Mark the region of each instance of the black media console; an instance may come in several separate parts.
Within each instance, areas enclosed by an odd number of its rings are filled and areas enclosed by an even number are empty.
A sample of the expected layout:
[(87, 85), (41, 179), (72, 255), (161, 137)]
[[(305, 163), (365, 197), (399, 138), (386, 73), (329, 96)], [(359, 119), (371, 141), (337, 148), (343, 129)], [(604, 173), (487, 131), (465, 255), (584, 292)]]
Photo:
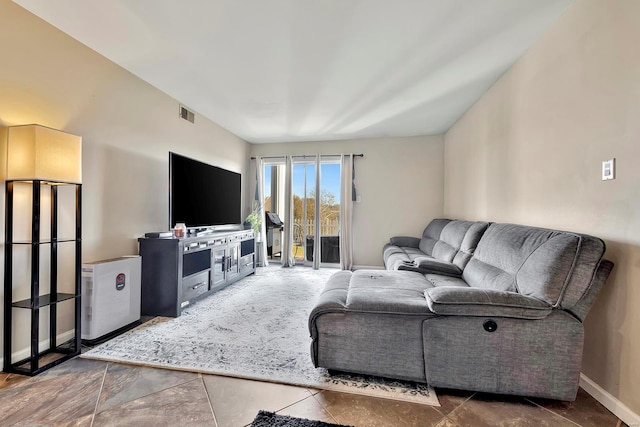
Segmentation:
[(142, 289), (141, 314), (145, 316), (163, 316), (176, 317), (180, 315), (182, 309), (197, 299), (223, 288), (245, 276), (255, 273), (255, 236), (252, 230), (214, 232), (200, 237), (172, 238), (139, 238), (139, 252), (142, 257)]

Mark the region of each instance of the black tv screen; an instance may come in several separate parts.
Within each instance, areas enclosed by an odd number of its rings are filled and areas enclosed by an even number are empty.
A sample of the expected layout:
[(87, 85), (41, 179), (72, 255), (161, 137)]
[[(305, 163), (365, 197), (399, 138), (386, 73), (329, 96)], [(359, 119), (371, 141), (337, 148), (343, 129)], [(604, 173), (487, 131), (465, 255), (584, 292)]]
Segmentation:
[(170, 190), (169, 197), (170, 211), (169, 215), (170, 229), (178, 223), (185, 223), (188, 228), (199, 228), (227, 224), (241, 224), (241, 174), (214, 166), (170, 152), (169, 157), (169, 172)]

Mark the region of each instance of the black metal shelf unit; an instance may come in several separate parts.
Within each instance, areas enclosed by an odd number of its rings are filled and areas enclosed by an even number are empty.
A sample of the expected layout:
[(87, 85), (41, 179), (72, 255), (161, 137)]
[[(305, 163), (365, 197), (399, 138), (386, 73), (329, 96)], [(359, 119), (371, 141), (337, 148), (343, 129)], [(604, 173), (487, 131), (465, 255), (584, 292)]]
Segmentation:
[[(81, 349), (81, 197), (82, 185), (74, 183), (42, 181), (7, 180), (5, 186), (5, 249), (4, 304), (4, 372), (35, 375), (79, 354)], [(14, 196), (14, 183), (26, 183), (31, 185), (32, 198), (31, 241), (13, 241)], [(29, 245), (31, 249), (30, 298), (13, 302), (13, 245)], [(75, 186), (75, 238), (58, 238), (58, 186)], [(14, 310), (26, 310), (30, 310), (30, 357), (12, 363), (12, 341), (14, 330)], [(74, 283), (68, 287), (74, 289), (73, 293), (58, 292), (58, 244), (75, 244)], [(73, 300), (74, 314), (74, 339), (58, 344), (56, 335), (57, 321), (57, 303)], [(51, 226), (50, 237), (45, 240), (40, 240), (41, 204), (42, 187), (50, 189)], [(50, 254), (50, 294), (40, 294), (40, 251), (43, 246), (49, 246)], [(40, 310), (44, 307), (49, 307), (49, 344), (47, 350), (39, 351), (39, 334)]]

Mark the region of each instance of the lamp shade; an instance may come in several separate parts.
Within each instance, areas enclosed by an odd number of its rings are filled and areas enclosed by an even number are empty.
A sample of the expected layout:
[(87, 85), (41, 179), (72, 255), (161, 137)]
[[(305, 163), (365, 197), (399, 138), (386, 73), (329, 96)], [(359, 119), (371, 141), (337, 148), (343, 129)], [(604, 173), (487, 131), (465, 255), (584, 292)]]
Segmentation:
[(82, 183), (82, 138), (68, 133), (38, 125), (11, 126), (7, 130), (5, 158), (6, 162), (5, 180), (37, 180), (59, 182)]

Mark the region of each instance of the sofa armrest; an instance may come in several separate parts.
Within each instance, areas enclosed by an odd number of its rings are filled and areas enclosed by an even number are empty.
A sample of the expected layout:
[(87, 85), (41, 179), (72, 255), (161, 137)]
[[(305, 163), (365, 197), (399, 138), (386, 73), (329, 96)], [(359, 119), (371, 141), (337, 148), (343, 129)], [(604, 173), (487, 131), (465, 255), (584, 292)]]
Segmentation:
[(390, 238), (390, 244), (401, 247), (406, 247), (419, 248), (420, 238), (415, 237), (403, 236), (395, 236)]
[(477, 288), (446, 287), (427, 288), (424, 292), (428, 307), (434, 313), (439, 315), (505, 317), (527, 319), (542, 319), (548, 316), (554, 308), (545, 302), (540, 300), (513, 292), (500, 291)]
[(424, 274), (428, 273), (444, 275), (456, 277), (462, 277), (462, 271), (459, 267), (452, 263), (440, 260), (430, 257), (416, 257), (413, 262), (417, 267), (417, 271), (418, 271)]

